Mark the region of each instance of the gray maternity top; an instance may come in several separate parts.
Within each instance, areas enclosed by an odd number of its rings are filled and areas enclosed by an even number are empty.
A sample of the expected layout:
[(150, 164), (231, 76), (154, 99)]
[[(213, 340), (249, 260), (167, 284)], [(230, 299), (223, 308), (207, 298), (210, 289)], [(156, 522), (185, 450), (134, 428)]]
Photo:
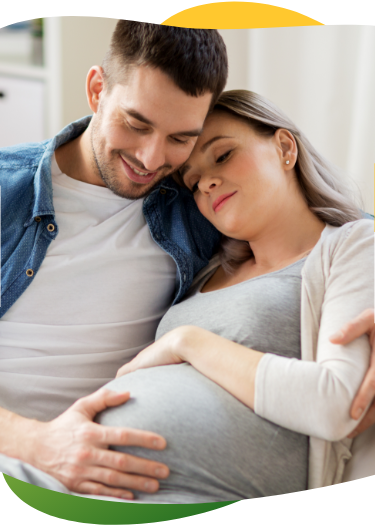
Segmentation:
[[(124, 405), (107, 410), (98, 417), (99, 421), (106, 425), (131, 427), (154, 431), (164, 436), (167, 441), (167, 449), (160, 452), (131, 447), (118, 447), (123, 451), (164, 462), (169, 466), (171, 473), (168, 479), (160, 482), (160, 490), (155, 494), (135, 493), (139, 501), (159, 503), (193, 503), (251, 498), (305, 490), (307, 485), (308, 437), (280, 427), (260, 417), (226, 391), (189, 365), (184, 364), (143, 369), (115, 380), (107, 385), (110, 389), (131, 391), (131, 400)], [(205, 293), (199, 291), (214, 271), (209, 272), (184, 300), (170, 309), (160, 323), (156, 338), (181, 325), (196, 325), (255, 350), (274, 353), (284, 356), (300, 358), (300, 300), (302, 259), (284, 269), (255, 278), (227, 288)]]

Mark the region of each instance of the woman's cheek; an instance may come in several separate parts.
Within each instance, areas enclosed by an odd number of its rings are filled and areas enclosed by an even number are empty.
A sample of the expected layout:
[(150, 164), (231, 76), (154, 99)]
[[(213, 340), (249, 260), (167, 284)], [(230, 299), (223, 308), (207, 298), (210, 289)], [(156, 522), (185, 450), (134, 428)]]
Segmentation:
[(194, 196), (195, 201), (199, 210), (203, 216), (209, 219), (210, 219), (209, 215), (209, 211), (207, 201), (207, 199), (203, 197), (201, 193), (198, 190)]

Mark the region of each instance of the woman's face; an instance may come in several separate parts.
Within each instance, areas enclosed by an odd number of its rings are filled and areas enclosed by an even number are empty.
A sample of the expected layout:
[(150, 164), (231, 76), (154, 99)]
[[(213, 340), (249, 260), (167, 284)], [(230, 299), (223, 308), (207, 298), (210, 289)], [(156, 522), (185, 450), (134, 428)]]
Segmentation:
[[(293, 171), (289, 171), (295, 160), (292, 153), (295, 146), (295, 140), (287, 130), (277, 130), (273, 136), (263, 136), (253, 130), (249, 124), (223, 111), (217, 111), (208, 117), (205, 123), (204, 130), (187, 162), (181, 169), (184, 183), (193, 193), (200, 212), (222, 233), (233, 238), (249, 241), (253, 239), (273, 223), (278, 223), (279, 217), (284, 215), (290, 195), (295, 187), (291, 185)], [(287, 166), (288, 154), (291, 161)]]

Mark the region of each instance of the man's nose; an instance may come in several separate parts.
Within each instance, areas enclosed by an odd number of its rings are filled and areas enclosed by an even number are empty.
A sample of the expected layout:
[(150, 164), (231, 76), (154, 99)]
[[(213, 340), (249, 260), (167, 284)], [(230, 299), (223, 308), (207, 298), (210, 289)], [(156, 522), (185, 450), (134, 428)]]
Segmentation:
[(166, 164), (166, 147), (163, 139), (156, 137), (153, 138), (149, 137), (144, 139), (144, 142), (135, 155), (140, 162), (144, 165), (145, 169), (150, 172), (154, 172), (158, 170)]

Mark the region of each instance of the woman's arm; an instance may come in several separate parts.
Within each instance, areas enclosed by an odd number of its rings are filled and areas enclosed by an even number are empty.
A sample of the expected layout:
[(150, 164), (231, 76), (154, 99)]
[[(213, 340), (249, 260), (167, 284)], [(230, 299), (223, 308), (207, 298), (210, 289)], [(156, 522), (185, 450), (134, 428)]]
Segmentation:
[(130, 362), (124, 365), (117, 373), (118, 377), (137, 370), (149, 367), (187, 362), (194, 366), (200, 372), (225, 389), (250, 408), (254, 409), (254, 388), (256, 369), (263, 353), (245, 347), (211, 332), (196, 326), (187, 325), (179, 327), (169, 332), (141, 352)]
[[(374, 291), (373, 286), (373, 227), (371, 223), (360, 221), (346, 227), (327, 238), (323, 245), (321, 254), (316, 257), (309, 270), (310, 278), (306, 279), (304, 308), (302, 308), (302, 349), (315, 354), (315, 362), (286, 359), (272, 355), (264, 355), (258, 367), (256, 381), (255, 412), (269, 420), (292, 430), (330, 441), (341, 440), (355, 429), (359, 422), (350, 418), (350, 407), (368, 368), (370, 356), (370, 347), (367, 336), (363, 335), (347, 345), (333, 345), (330, 341), (331, 334), (373, 304)], [(314, 331), (319, 325), (319, 334), (314, 346)], [(321, 304), (320, 286), (324, 289), (324, 298)]]

